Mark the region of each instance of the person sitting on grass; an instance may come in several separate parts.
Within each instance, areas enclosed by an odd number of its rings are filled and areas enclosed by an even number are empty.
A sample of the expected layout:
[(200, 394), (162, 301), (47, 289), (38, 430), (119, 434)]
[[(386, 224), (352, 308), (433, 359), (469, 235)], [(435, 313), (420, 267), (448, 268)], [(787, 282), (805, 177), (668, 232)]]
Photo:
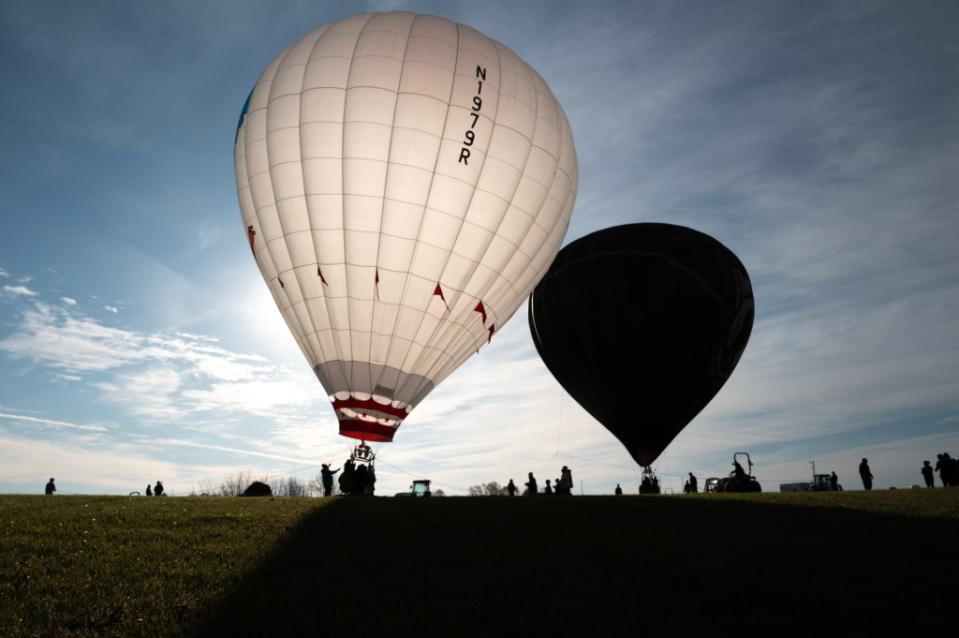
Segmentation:
[(145, 494), (147, 496), (153, 496), (153, 492), (150, 484), (149, 483), (146, 487)]
[(157, 496), (163, 496), (164, 494), (164, 488), (162, 482), (158, 480), (154, 488), (154, 495)]
[(45, 487), (45, 495), (53, 495), (56, 491), (56, 487), (54, 483), (55, 478), (51, 477)]
[(620, 485), (621, 484), (617, 484), (614, 492), (616, 496), (621, 496), (623, 493), (623, 491)]
[(515, 496), (517, 489), (514, 482), (512, 478), (511, 478), (506, 486), (506, 490), (509, 496)]

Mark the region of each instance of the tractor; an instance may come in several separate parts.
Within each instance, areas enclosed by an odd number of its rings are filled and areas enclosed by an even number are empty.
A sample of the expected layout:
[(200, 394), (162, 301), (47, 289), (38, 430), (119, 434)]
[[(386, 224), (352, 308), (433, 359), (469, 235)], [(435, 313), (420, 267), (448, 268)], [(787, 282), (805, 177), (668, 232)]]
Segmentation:
[(834, 485), (831, 474), (817, 474), (815, 471), (816, 469), (814, 460), (809, 462), (812, 468), (813, 479), (811, 483), (809, 483), (808, 491), (842, 491), (842, 486), (838, 484), (838, 478)]
[[(734, 469), (728, 477), (716, 479), (706, 479), (706, 492), (724, 492), (728, 493), (747, 492), (761, 492), (762, 488), (757, 480), (752, 474), (753, 465), (750, 455), (746, 452), (735, 452), (733, 458)], [(744, 469), (738, 460), (741, 456), (745, 459), (748, 469)]]
[(413, 481), (410, 491), (410, 494), (415, 497), (430, 497), (431, 493), (430, 489), (431, 481), (429, 480), (418, 479)]
[(400, 492), (395, 494), (396, 497), (430, 497), (431, 493), (430, 488), (431, 480), (425, 479), (417, 479), (412, 482), (409, 492)]

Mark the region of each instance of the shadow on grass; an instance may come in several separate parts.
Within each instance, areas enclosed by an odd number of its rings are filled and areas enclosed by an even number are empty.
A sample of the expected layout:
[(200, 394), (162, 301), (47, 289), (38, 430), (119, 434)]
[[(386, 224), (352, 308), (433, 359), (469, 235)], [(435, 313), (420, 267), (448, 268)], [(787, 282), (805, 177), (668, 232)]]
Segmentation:
[(312, 512), (260, 566), (214, 608), (195, 636), (318, 636), (384, 633), (459, 636), (540, 635), (637, 635), (651, 632), (765, 635), (909, 635), (955, 629), (955, 576), (959, 520), (909, 517), (834, 508), (699, 498), (597, 497), (555, 498), (345, 499)]

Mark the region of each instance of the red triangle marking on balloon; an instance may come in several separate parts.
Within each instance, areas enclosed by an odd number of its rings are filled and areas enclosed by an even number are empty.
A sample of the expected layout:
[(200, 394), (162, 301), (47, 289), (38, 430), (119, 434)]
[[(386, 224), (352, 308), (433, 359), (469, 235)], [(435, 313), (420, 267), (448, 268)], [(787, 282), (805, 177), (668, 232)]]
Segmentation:
[(317, 274), (320, 278), (323, 285), (328, 285), (322, 273), (321, 269), (318, 265), (317, 268)]
[(474, 309), (475, 312), (480, 312), (484, 326), (487, 320), (487, 314), (484, 306), (481, 300)]
[(247, 229), (249, 243), (251, 250), (255, 258), (254, 240), (256, 233), (253, 226), (249, 225)]
[(449, 310), (449, 307), (444, 294), (442, 290), (441, 286), (438, 282), (435, 287), (433, 295), (435, 296), (439, 296)]
[(277, 279), (281, 287), (285, 289), (285, 285), (281, 278), (279, 276)]

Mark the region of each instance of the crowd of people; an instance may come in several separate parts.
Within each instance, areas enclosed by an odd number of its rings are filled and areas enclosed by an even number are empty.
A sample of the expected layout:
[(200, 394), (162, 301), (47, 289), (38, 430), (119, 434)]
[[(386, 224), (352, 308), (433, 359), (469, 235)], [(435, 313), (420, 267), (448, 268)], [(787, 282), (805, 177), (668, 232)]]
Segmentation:
[[(572, 495), (573, 483), (572, 472), (568, 467), (564, 465), (561, 470), (561, 476), (553, 481), (547, 478), (542, 494), (545, 495)], [(524, 496), (534, 496), (540, 494), (538, 483), (532, 472), (528, 472), (528, 481), (524, 484), (526, 489), (523, 493)], [(518, 490), (512, 477), (505, 488), (507, 495), (511, 496), (515, 496)]]
[[(372, 463), (356, 463), (352, 458), (344, 463), (338, 482), (340, 493), (352, 495), (373, 495), (376, 481), (375, 471)], [(943, 487), (959, 486), (959, 461), (946, 452), (937, 454), (935, 466), (928, 460), (924, 460), (920, 471), (927, 488), (935, 487), (935, 474), (938, 473)], [(558, 478), (554, 480), (547, 479), (541, 493), (533, 473), (529, 472), (523, 495), (532, 496), (539, 494), (548, 495), (571, 495), (573, 487), (572, 471), (564, 465)], [(322, 464), (321, 479), (324, 496), (330, 496), (333, 491), (334, 477), (341, 469), (332, 470), (328, 464)], [(867, 459), (863, 458), (858, 467), (864, 490), (868, 491), (872, 489), (874, 478)], [(690, 471), (684, 485), (684, 493), (698, 493), (698, 478)], [(163, 482), (158, 480), (154, 486), (147, 484), (145, 492), (146, 496), (165, 496)], [(57, 491), (55, 480), (52, 476), (44, 488), (45, 495), (52, 495)], [(505, 488), (506, 495), (515, 496), (519, 490), (511, 477)], [(833, 490), (839, 489), (837, 473), (833, 471), (830, 476), (830, 483)], [(743, 468), (734, 460), (734, 473), (746, 475)], [(653, 474), (642, 477), (644, 481), (658, 481)], [(621, 486), (617, 483), (614, 494), (623, 495)]]
[[(338, 482), (340, 492), (349, 495), (373, 495), (376, 481), (375, 471), (372, 464), (356, 463), (352, 458), (344, 463)], [(332, 476), (341, 470), (331, 471), (328, 466), (324, 464), (327, 473), (321, 472), (324, 489), (324, 495), (328, 496), (332, 489)], [(327, 483), (327, 475), (330, 477)]]

